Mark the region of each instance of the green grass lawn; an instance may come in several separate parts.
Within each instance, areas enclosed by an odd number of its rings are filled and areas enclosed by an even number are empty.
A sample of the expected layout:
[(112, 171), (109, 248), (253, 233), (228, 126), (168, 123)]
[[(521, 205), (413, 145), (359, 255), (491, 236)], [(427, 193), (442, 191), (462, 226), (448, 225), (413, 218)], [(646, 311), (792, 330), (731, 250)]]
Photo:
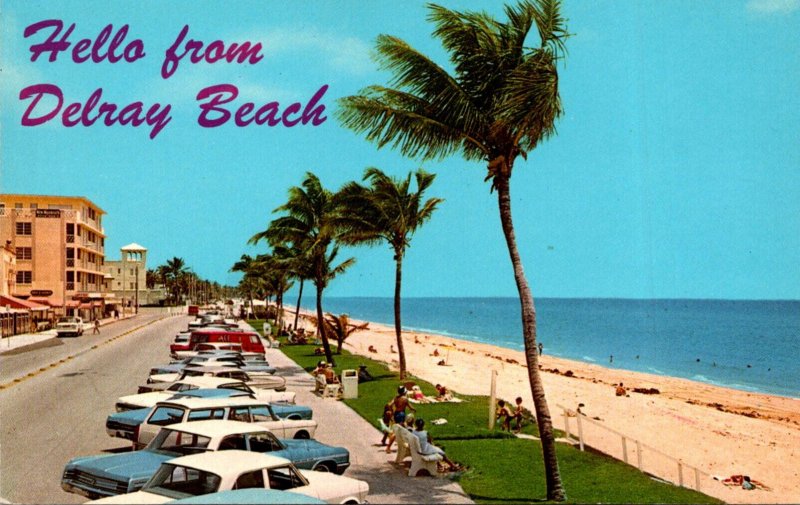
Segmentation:
[[(546, 490), (540, 442), (534, 440), (517, 438), (497, 428), (488, 430), (489, 397), (460, 395), (456, 390), (456, 396), (463, 399), (463, 403), (418, 404), (416, 415), (428, 421), (439, 418), (447, 419), (447, 424), (427, 427), (435, 442), (445, 449), (450, 458), (466, 466), (468, 470), (457, 477), (465, 492), (478, 503), (515, 503), (544, 501)], [(568, 444), (557, 444), (559, 466), (569, 502), (577, 503), (721, 503), (720, 501), (697, 492), (656, 481), (632, 467), (612, 458), (590, 452), (582, 452)], [(344, 351), (334, 355), (336, 373), (364, 365), (376, 380), (359, 384), (359, 398), (342, 400), (377, 428), (385, 404), (394, 397), (400, 383), (399, 374), (390, 370), (384, 363)], [(315, 345), (287, 345), (283, 337), (280, 349), (303, 368), (311, 372), (324, 356), (314, 355)], [(435, 386), (414, 376), (406, 380), (415, 382), (427, 396), (435, 396)], [(535, 423), (523, 425), (523, 433), (538, 435)], [(261, 328), (261, 321), (250, 321), (256, 329)], [(381, 435), (376, 432), (376, 444)]]

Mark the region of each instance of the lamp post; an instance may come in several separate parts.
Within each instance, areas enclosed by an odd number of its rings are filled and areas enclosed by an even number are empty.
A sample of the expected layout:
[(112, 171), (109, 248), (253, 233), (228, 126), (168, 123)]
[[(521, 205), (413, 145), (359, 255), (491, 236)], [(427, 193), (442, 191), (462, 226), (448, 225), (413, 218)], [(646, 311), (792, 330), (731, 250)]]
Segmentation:
[(135, 313), (138, 314), (139, 302), (139, 275), (138, 262), (135, 267)]

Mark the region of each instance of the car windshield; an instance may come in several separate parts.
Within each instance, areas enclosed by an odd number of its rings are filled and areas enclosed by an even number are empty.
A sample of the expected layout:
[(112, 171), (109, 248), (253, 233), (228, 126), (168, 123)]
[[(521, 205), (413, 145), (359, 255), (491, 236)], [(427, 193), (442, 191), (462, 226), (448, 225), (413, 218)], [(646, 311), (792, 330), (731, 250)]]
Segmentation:
[(174, 383), (167, 388), (168, 391), (173, 391), (182, 392), (184, 391), (197, 389), (198, 387), (190, 384), (180, 383)]
[(207, 449), (211, 439), (200, 435), (167, 429), (162, 429), (150, 443), (147, 448), (147, 450), (174, 457), (193, 454), (203, 452)]
[(143, 491), (177, 499), (214, 493), (219, 490), (221, 479), (218, 475), (200, 470), (187, 467), (163, 463), (141, 491)]

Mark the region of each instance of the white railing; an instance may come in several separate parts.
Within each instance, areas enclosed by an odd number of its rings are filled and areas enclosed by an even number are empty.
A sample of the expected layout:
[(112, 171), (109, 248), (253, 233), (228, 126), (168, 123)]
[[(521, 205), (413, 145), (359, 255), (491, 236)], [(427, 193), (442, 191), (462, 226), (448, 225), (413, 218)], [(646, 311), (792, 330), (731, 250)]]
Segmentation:
[[(566, 438), (576, 442), (582, 452), (587, 446), (604, 453), (637, 468), (643, 472), (680, 486), (700, 491), (702, 478), (711, 477), (707, 473), (657, 449), (616, 430), (612, 429), (580, 412), (557, 405), (562, 411), (565, 432)], [(570, 422), (571, 418), (575, 420), (571, 428)], [(613, 442), (618, 439), (618, 443)]]

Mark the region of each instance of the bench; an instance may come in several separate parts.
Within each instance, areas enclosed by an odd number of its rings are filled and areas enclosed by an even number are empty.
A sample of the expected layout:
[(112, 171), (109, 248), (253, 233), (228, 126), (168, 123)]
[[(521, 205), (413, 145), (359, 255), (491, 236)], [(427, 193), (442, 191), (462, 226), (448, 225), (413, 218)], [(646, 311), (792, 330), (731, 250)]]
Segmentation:
[(397, 450), (396, 463), (402, 463), (405, 458), (410, 456), (412, 460), (408, 475), (414, 477), (418, 475), (421, 470), (425, 470), (430, 476), (438, 476), (438, 462), (443, 460), (442, 455), (436, 454), (424, 455), (420, 453), (420, 445), (419, 440), (416, 435), (400, 425), (396, 424), (393, 428), (397, 445)]

